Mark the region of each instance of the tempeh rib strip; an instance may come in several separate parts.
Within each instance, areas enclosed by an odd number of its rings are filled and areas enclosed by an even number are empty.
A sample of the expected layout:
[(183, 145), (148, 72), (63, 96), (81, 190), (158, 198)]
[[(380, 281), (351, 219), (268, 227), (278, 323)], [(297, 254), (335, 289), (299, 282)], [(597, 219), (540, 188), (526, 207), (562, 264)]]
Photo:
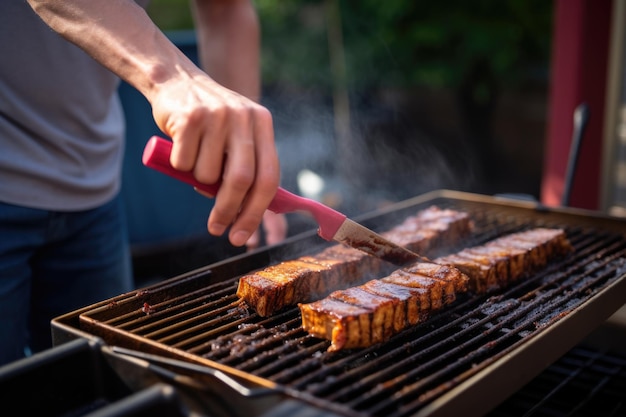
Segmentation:
[(435, 311), (455, 301), (455, 287), (465, 292), (469, 278), (453, 267), (446, 265), (427, 264), (429, 268), (422, 268), (419, 263), (409, 267), (396, 270), (386, 277), (368, 282), (359, 286), (332, 292), (327, 298), (307, 304), (300, 304), (303, 329), (315, 336), (331, 340), (330, 351), (368, 346), (388, 340), (393, 335), (426, 319), (431, 311)]
[(503, 236), (478, 247), (468, 248), (454, 254), (433, 259), (436, 263), (453, 265), (470, 277), (469, 290), (475, 293), (483, 293), (501, 288), (522, 277), (543, 268), (550, 260), (573, 251), (573, 248), (562, 229), (536, 228)]
[[(381, 275), (389, 271), (388, 264), (373, 256), (337, 243), (317, 253), (282, 262), (242, 276), (239, 281), (237, 295), (261, 316), (266, 317), (283, 308), (323, 297), (335, 290), (356, 285)], [(434, 254), (436, 250), (456, 243), (470, 232), (473, 225), (467, 213), (432, 206), (420, 211), (415, 215), (407, 218), (400, 224), (383, 233), (386, 238), (424, 255)]]
[(370, 281), (357, 287), (335, 291), (324, 299), (306, 304), (299, 304), (302, 317), (302, 328), (312, 335), (332, 341), (328, 351), (365, 347), (387, 340), (394, 334), (426, 320), (431, 312), (443, 308), (454, 301), (457, 295), (467, 292), (481, 293), (501, 288), (546, 266), (550, 260), (565, 255), (574, 250), (562, 229), (537, 228), (504, 236), (480, 246), (465, 249), (455, 254), (435, 259), (438, 264), (418, 263), (392, 272), (389, 276)]

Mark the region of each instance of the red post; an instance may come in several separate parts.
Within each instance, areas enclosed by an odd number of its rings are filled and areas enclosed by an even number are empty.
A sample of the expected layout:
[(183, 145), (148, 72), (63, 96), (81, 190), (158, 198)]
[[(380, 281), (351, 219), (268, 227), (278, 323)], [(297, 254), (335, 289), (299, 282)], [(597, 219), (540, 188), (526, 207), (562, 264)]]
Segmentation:
[(613, 0), (554, 0), (555, 7), (550, 79), (548, 121), (541, 195), (542, 203), (552, 206), (560, 205), (565, 184), (565, 178), (573, 129), (573, 114), (576, 107), (582, 102), (586, 102), (589, 108), (589, 121), (579, 149), (578, 163), (573, 178), (569, 206), (595, 210), (600, 206), (602, 151), (603, 131), (612, 6)]

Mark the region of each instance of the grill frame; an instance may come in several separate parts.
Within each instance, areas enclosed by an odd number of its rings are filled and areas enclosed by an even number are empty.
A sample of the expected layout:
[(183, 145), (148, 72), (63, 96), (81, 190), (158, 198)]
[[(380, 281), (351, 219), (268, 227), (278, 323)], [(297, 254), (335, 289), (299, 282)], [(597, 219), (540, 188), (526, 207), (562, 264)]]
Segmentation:
[[(330, 409), (344, 415), (368, 415), (351, 411), (308, 394), (223, 364), (181, 351), (132, 334), (121, 334), (114, 328), (109, 328), (97, 320), (90, 322), (92, 316), (105, 316), (120, 305), (152, 304), (159, 303), (153, 296), (165, 293), (169, 286), (179, 291), (189, 283), (189, 290), (202, 285), (211, 285), (223, 282), (225, 276), (235, 277), (274, 262), (316, 250), (325, 244), (312, 232), (292, 237), (279, 245), (235, 257), (182, 275), (149, 287), (144, 291), (136, 291), (116, 297), (68, 314), (53, 320), (52, 328), (55, 345), (79, 337), (103, 337), (106, 343), (150, 352), (212, 367), (242, 379), (252, 385), (266, 387), (326, 409)], [(623, 275), (590, 299), (550, 324), (545, 329), (452, 388), (419, 410), (415, 415), (448, 415), (455, 413), (474, 415), (484, 414), (526, 383), (570, 349), (626, 302), (626, 279)], [(533, 202), (504, 199), (446, 190), (439, 190), (394, 205), (383, 210), (357, 219), (369, 227), (381, 230), (421, 208), (434, 204), (462, 209), (487, 210), (490, 215), (500, 215), (522, 220), (523, 225), (530, 216), (535, 222), (560, 223), (611, 231), (622, 236), (626, 235), (626, 224), (620, 220), (584, 210), (561, 208), (547, 208)]]
[[(626, 404), (623, 399), (626, 391), (626, 357), (622, 351), (611, 351), (605, 347), (593, 348), (584, 343), (578, 345), (568, 352), (490, 413), (487, 417), (498, 417), (516, 415), (605, 415), (620, 416), (626, 414)], [(624, 337), (623, 330), (614, 330), (613, 335)]]

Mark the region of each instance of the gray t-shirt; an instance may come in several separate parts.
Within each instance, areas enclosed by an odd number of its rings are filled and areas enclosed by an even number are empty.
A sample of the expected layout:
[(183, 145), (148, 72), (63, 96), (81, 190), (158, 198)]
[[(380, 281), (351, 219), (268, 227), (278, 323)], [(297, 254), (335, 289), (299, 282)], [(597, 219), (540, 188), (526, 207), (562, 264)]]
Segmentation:
[(109, 201), (120, 189), (121, 162), (124, 145), (124, 117), (117, 93), (119, 79), (78, 48), (65, 40), (46, 26), (25, 1), (7, 0), (0, 3), (0, 201), (29, 207), (63, 211), (90, 209)]

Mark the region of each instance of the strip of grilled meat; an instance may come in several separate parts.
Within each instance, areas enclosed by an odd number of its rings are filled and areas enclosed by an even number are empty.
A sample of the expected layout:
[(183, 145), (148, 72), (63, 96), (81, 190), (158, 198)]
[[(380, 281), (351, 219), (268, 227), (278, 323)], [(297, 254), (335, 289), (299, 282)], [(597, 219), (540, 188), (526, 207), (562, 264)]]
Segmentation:
[[(269, 266), (241, 277), (238, 284), (237, 295), (260, 315), (266, 317), (283, 308), (323, 297), (335, 290), (356, 285), (389, 272), (391, 266), (379, 259), (347, 246), (337, 244), (327, 248), (316, 254), (304, 256)], [(455, 244), (471, 232), (473, 225), (467, 213), (432, 206), (419, 212), (415, 215), (407, 218), (400, 224), (387, 231), (382, 233), (386, 238), (426, 256), (434, 254), (435, 250)]]
[(328, 297), (311, 303), (299, 305), (302, 317), (302, 327), (312, 335), (332, 341), (329, 351), (352, 348), (365, 347), (388, 340), (391, 336), (413, 325), (426, 320), (429, 314), (453, 302), (456, 298), (456, 289), (466, 291), (469, 278), (457, 269), (447, 265), (427, 264), (429, 268), (422, 268), (419, 263), (409, 267), (396, 270), (386, 277), (370, 281), (359, 286), (332, 292)]
[(518, 279), (543, 267), (553, 258), (567, 254), (574, 250), (562, 229), (536, 228), (503, 236), (480, 246), (465, 249), (454, 254), (433, 259), (436, 263), (452, 265), (467, 274), (470, 278), (469, 290), (473, 292), (482, 293), (499, 289)]
[(307, 304), (299, 304), (302, 317), (302, 328), (314, 336), (332, 341), (329, 351), (351, 348), (367, 347), (380, 342), (405, 329), (426, 320), (431, 312), (438, 310), (455, 301), (457, 295), (465, 292), (482, 293), (500, 288), (542, 268), (551, 260), (569, 253), (573, 249), (563, 230), (538, 228), (501, 237), (480, 246), (464, 249), (457, 253), (435, 259), (435, 263), (418, 263), (395, 271), (386, 277), (370, 281), (357, 287), (332, 292), (327, 298)]

